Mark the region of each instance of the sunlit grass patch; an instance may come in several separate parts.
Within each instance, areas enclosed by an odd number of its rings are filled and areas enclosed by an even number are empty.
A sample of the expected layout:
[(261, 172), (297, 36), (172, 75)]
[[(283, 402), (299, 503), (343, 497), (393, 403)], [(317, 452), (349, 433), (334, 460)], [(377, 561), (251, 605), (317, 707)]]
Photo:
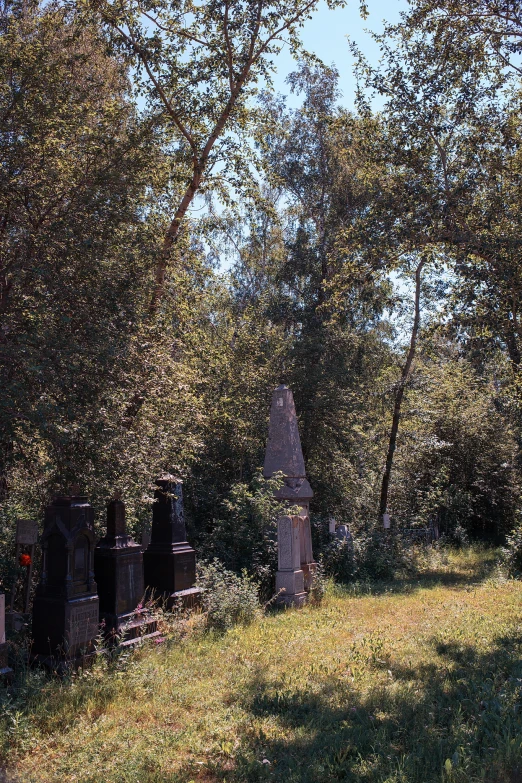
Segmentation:
[(394, 583), (330, 590), (323, 606), (274, 613), (247, 628), (237, 627), (223, 635), (198, 633), (161, 646), (139, 650), (124, 670), (109, 671), (103, 663), (69, 683), (49, 682), (32, 690), (25, 705), (5, 705), (3, 756), (20, 780), (47, 783), (60, 781), (150, 783), (212, 781), (362, 781), (428, 783), (435, 781), (515, 783), (522, 760), (522, 583), (496, 578), (495, 553), (476, 549), (455, 553), (433, 553), (422, 565), (421, 573)]

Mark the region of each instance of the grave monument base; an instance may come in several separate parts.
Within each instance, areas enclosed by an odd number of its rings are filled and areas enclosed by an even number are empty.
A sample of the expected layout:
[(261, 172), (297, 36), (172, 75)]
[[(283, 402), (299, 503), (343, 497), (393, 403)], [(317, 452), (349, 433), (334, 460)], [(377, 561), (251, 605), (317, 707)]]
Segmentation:
[(302, 570), (297, 570), (293, 571), (278, 571), (276, 574), (276, 590), (277, 596), (276, 601), (276, 605), (301, 606), (307, 602), (308, 595), (304, 588), (304, 575)]
[(194, 586), (196, 565), (195, 560), (195, 550), (186, 542), (168, 545), (151, 543), (143, 555), (144, 564), (145, 582), (151, 595), (156, 598), (164, 596), (166, 600), (166, 608), (170, 610), (181, 601), (183, 608), (196, 608), (201, 602), (201, 590)]
[(276, 574), (276, 604), (281, 604), (289, 606), (300, 606), (307, 602), (307, 595), (304, 584), (304, 573), (300, 566), (300, 534), (301, 520), (299, 516), (281, 516), (278, 521), (278, 570)]
[(202, 594), (202, 590), (196, 587), (192, 587), (184, 590), (180, 590), (173, 593), (167, 598), (167, 609), (171, 610), (173, 608), (181, 604), (181, 607), (185, 609), (193, 609), (198, 608), (201, 604)]
[(97, 595), (91, 595), (84, 597), (65, 600), (61, 597), (36, 595), (33, 604), (33, 637), (32, 658), (49, 658), (72, 659), (81, 657), (94, 651), (94, 641), (98, 634), (99, 620), (99, 600)]
[(157, 621), (149, 617), (140, 617), (130, 613), (127, 617), (119, 617), (117, 627), (109, 628), (106, 627), (106, 638), (109, 644), (116, 644), (120, 647), (128, 648), (136, 646), (148, 640), (157, 638), (161, 635), (157, 628)]

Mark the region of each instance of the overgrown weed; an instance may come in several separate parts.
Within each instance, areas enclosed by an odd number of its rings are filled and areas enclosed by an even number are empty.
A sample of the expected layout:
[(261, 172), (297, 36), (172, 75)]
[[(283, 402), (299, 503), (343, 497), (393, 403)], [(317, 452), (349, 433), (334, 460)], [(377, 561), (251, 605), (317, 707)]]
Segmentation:
[(246, 627), (234, 627), (224, 632), (202, 632), (202, 614), (192, 619), (179, 615), (164, 644), (141, 647), (121, 667), (102, 659), (94, 667), (62, 681), (45, 679), (37, 672), (27, 672), (26, 690), (3, 702), (1, 756), (26, 783), (61, 783), (65, 780), (86, 783), (161, 783), (279, 781), (287, 783), (328, 783), (340, 780), (380, 783), (513, 783), (522, 764), (522, 583), (495, 578), (495, 554), (476, 547), (467, 551), (434, 550), (419, 557), (417, 575), (402, 583), (363, 583), (342, 588), (329, 584), (323, 605), (268, 615)]

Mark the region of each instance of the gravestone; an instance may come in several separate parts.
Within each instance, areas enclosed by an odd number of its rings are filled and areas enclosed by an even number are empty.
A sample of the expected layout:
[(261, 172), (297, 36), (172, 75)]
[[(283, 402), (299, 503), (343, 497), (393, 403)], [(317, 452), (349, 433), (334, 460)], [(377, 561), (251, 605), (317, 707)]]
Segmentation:
[(130, 646), (150, 637), (158, 636), (157, 622), (150, 618), (141, 605), (144, 596), (143, 553), (142, 546), (138, 544), (127, 534), (125, 512), (125, 504), (116, 496), (107, 506), (107, 533), (98, 543), (94, 551), (94, 572), (100, 604), (100, 619), (104, 624), (104, 631), (109, 642), (118, 642), (120, 646)]
[(0, 680), (10, 679), (14, 671), (8, 666), (8, 647), (6, 642), (5, 625), (5, 595), (0, 592)]
[(201, 590), (195, 587), (196, 573), (195, 552), (186, 540), (186, 533), (183, 504), (182, 481), (172, 476), (166, 475), (156, 481), (155, 501), (153, 505), (153, 516), (150, 542), (143, 555), (145, 586), (155, 595), (165, 596), (168, 609), (180, 602), (186, 607), (193, 607), (200, 602)]
[(296, 505), (301, 507), (300, 515), (302, 519), (300, 530), (301, 568), (304, 574), (305, 589), (310, 591), (317, 566), (313, 557), (309, 512), (310, 502), (314, 494), (307, 479), (299, 434), (296, 410), (291, 390), (286, 385), (281, 385), (273, 392), (270, 416), (268, 440), (263, 471), (264, 478), (269, 478), (277, 472), (282, 472), (284, 476), (284, 484), (275, 494), (275, 498), (289, 505)]
[(338, 540), (350, 542), (352, 541), (352, 536), (349, 529), (347, 525), (338, 525), (335, 536)]
[[(34, 560), (35, 546), (38, 540), (38, 523), (34, 520), (22, 519), (24, 520), (17, 520), (15, 542), (16, 547), (15, 554), (16, 561), (19, 562), (21, 557), (28, 557), (29, 561), (25, 571), (21, 609), (23, 613), (27, 614), (29, 610), (29, 603), (32, 579), (32, 575)], [(17, 590), (17, 581), (15, 581), (12, 588), (10, 605), (11, 625), (15, 628), (17, 624), (17, 620), (23, 624), (25, 618), (19, 613), (15, 612), (15, 605)], [(22, 553), (23, 549), (28, 551)]]
[(276, 597), (276, 603), (294, 606), (300, 606), (306, 602), (307, 596), (304, 585), (304, 574), (301, 568), (301, 532), (302, 516), (284, 516), (278, 519), (278, 570), (276, 574), (276, 593), (282, 592)]
[(56, 496), (52, 504), (46, 508), (43, 534), (41, 539), (42, 553), (42, 570), (33, 605), (33, 657), (42, 662), (51, 665), (56, 661), (77, 658), (93, 650), (93, 644), (99, 628), (99, 602), (93, 568), (94, 548), (94, 512), (84, 495)]

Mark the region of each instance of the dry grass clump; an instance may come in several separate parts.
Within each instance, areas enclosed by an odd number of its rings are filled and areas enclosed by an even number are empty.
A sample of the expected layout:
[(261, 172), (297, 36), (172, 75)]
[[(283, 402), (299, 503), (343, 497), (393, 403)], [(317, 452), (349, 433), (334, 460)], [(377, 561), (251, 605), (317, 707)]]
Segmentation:
[(10, 772), (26, 783), (101, 783), (164, 783), (270, 781), (305, 783), (352, 781), (383, 783), (518, 783), (522, 766), (522, 583), (496, 577), (494, 552), (469, 550), (456, 553), (434, 554), (422, 564), (422, 572), (409, 581), (331, 589), (322, 606), (270, 614), (247, 627), (237, 627), (221, 634), (210, 632), (178, 633), (161, 645), (141, 649), (122, 665), (102, 662), (67, 682), (43, 681), (38, 673), (30, 675), (24, 703), (3, 704), (3, 758)]

